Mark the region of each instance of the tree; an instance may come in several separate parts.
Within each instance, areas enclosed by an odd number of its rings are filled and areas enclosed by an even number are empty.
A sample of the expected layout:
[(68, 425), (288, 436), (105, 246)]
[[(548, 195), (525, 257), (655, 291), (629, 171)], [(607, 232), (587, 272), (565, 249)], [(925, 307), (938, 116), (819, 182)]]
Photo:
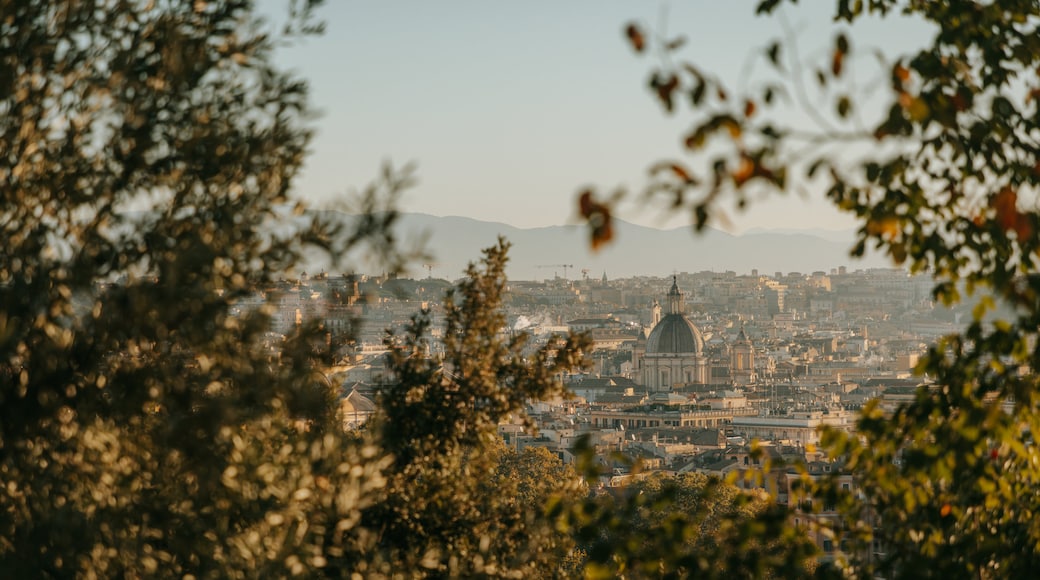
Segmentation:
[[(850, 555), (849, 570), (860, 575), (1018, 577), (1036, 570), (1035, 547), (1040, 539), (1035, 514), (1040, 507), (1040, 452), (1031, 441), (1038, 425), (1036, 368), (1040, 368), (1040, 277), (1037, 273), (1038, 239), (1037, 183), (1040, 176), (1040, 10), (1035, 2), (839, 0), (834, 13), (838, 26), (833, 44), (820, 61), (804, 60), (791, 32), (752, 55), (771, 67), (772, 75), (741, 94), (682, 57), (681, 38), (653, 38), (640, 24), (628, 24), (624, 33), (637, 54), (654, 47), (668, 55), (651, 74), (649, 87), (667, 113), (688, 105), (697, 119), (684, 138), (686, 159), (663, 160), (650, 167), (648, 194), (666, 200), (674, 209), (689, 211), (696, 229), (724, 216), (723, 201), (729, 196), (740, 209), (757, 194), (821, 188), (838, 208), (856, 215), (860, 223), (853, 256), (871, 246), (889, 255), (894, 263), (935, 279), (934, 297), (947, 305), (966, 299), (975, 301), (974, 320), (962, 332), (938, 340), (916, 370), (937, 388), (922, 388), (916, 400), (886, 419), (875, 404), (863, 410), (855, 438), (828, 432), (826, 447), (857, 475), (861, 496), (851, 496), (823, 484), (814, 491), (842, 505), (857, 539), (865, 543)], [(912, 16), (930, 24), (936, 33), (921, 50), (879, 65), (886, 101), (880, 115), (870, 120), (870, 101), (859, 92), (848, 70), (864, 66), (845, 31), (869, 14), (889, 18)], [(589, 222), (593, 247), (610, 240), (611, 207), (588, 190), (580, 195), (579, 208)], [(989, 324), (983, 318), (999, 302), (1009, 307), (1010, 317)], [(773, 16), (784, 9), (782, 0), (765, 0), (758, 3), (757, 12)], [(808, 123), (794, 125), (782, 113), (786, 103), (800, 109)], [(886, 547), (884, 558), (871, 558), (873, 540)], [(831, 106), (819, 111), (810, 94)]]
[[(286, 211), (290, 184), (302, 161), (309, 136), (305, 85), (273, 67), (270, 56), (279, 39), (266, 32), (247, 0), (31, 3), (0, 0), (0, 223), (5, 241), (0, 253), (0, 569), (15, 577), (278, 577), (294, 575), (553, 575), (573, 546), (531, 502), (580, 492), (578, 480), (558, 473), (558, 486), (540, 485), (525, 503), (498, 492), (508, 485), (494, 473), (504, 452), (495, 443), (498, 420), (522, 412), (527, 400), (563, 394), (558, 374), (582, 366), (586, 338), (563, 337), (524, 359), (525, 334), (501, 337), (506, 244), (501, 241), (447, 298), (444, 360), (426, 357), (428, 315), (418, 316), (403, 336), (389, 337), (393, 370), (379, 420), (362, 432), (344, 432), (337, 419), (326, 371), (330, 348), (317, 324), (305, 324), (283, 341), (269, 341), (270, 317), (266, 308), (235, 314), (236, 301), (277, 281), (313, 246), (337, 258), (365, 245), (394, 269), (403, 259), (393, 242), (396, 194), (409, 185), (409, 174), (388, 169), (361, 197), (359, 219), (335, 223)], [(289, 34), (311, 32), (311, 2), (292, 2)]]
[[(738, 490), (733, 481), (691, 473), (670, 475), (655, 472), (618, 489), (600, 490), (582, 501), (555, 507), (561, 518), (561, 526), (574, 537), (584, 556), (583, 575), (588, 578), (761, 578), (765, 577), (804, 578), (815, 570), (813, 558), (817, 550), (800, 528), (790, 525), (787, 509), (770, 496)], [(588, 478), (594, 477), (600, 469), (591, 462), (591, 449), (584, 442), (576, 448)], [(635, 473), (639, 473), (639, 464), (634, 464)]]
[[(559, 536), (539, 507), (517, 500), (511, 489), (521, 490), (520, 482), (505, 483), (495, 470), (510, 468), (498, 462), (503, 452), (497, 426), (505, 417), (524, 416), (525, 403), (565, 395), (559, 374), (582, 367), (589, 340), (578, 334), (542, 345), (529, 359), (522, 355), (530, 336), (524, 332), (503, 336), (508, 326), (500, 309), (504, 295), (507, 243), (503, 240), (487, 250), (480, 266), (471, 265), (464, 280), (445, 299), (444, 359), (427, 357), (429, 313), (415, 317), (403, 336), (388, 336), (387, 343), (391, 348), (393, 378), (379, 395), (381, 414), (375, 425), (378, 443), (391, 458), (384, 497), (364, 511), (360, 524), (375, 531), (377, 552), (363, 555), (365, 562), (346, 562), (346, 569), (364, 571), (369, 564), (378, 575), (420, 570), (436, 576), (515, 575), (544, 577), (555, 575), (560, 559), (569, 556), (568, 538)], [(551, 494), (573, 495), (579, 483), (570, 477), (559, 477), (556, 484), (528, 491), (532, 499), (547, 499)]]
[[(364, 242), (388, 251), (394, 213), (379, 213), (407, 180), (391, 170), (362, 202), (369, 217), (349, 225), (310, 221), (288, 234), (273, 225), (286, 221), (289, 188), (308, 143), (306, 86), (270, 64), (276, 41), (252, 15), (252, 1), (238, 0), (203, 2), (27, 2), (4, 0), (0, 2), (0, 197), (0, 434), (0, 569), (16, 577), (113, 576), (230, 577), (284, 575), (321, 566), (341, 545), (325, 537), (352, 524), (384, 483), (379, 474), (386, 461), (328, 426), (328, 391), (320, 388), (312, 353), (317, 329), (308, 326), (272, 351), (264, 338), (271, 319), (262, 311), (232, 316), (234, 301), (282, 275), (308, 246), (340, 254)], [(297, 3), (290, 34), (310, 30), (310, 3)]]
[(499, 489), (498, 493), (510, 501), (514, 501), (526, 511), (538, 511), (543, 509), (554, 493), (570, 487), (581, 487), (578, 481), (578, 475), (572, 467), (565, 464), (546, 447), (527, 447), (518, 452), (504, 448), (499, 451), (498, 463), (491, 486)]
[(789, 525), (786, 509), (764, 494), (756, 495), (738, 489), (732, 482), (700, 474), (684, 473), (673, 475), (653, 474), (627, 487), (591, 498), (572, 512), (575, 534), (588, 553), (586, 576), (593, 578), (671, 578), (692, 577), (719, 578), (804, 577), (811, 573), (815, 548), (799, 529)]

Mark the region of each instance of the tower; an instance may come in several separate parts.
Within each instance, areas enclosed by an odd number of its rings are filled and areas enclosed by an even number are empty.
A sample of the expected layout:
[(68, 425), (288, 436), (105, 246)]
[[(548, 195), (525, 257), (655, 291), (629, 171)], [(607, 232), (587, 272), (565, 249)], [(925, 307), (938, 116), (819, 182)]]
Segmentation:
[(753, 383), (757, 381), (757, 374), (755, 370), (755, 353), (753, 345), (747, 335), (743, 323), (736, 339), (730, 349), (730, 375), (736, 384), (745, 385)]

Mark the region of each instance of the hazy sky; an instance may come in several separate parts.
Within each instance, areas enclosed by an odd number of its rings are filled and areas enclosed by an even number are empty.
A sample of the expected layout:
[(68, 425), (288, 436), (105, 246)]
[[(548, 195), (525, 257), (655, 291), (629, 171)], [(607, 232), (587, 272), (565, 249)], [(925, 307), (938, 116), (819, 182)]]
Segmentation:
[[(313, 101), (322, 113), (310, 158), (296, 188), (299, 194), (320, 205), (372, 180), (385, 160), (418, 163), (419, 185), (404, 197), (404, 211), (463, 216), (527, 227), (575, 222), (575, 192), (591, 184), (603, 191), (622, 185), (637, 191), (645, 182), (645, 169), (658, 159), (681, 155), (680, 140), (691, 121), (687, 113), (665, 116), (644, 85), (656, 58), (634, 55), (621, 35), (624, 24), (632, 20), (689, 37), (682, 56), (733, 82), (751, 54), (783, 34), (775, 19), (754, 17), (754, 1), (692, 0), (665, 2), (597, 0), (532, 0), (507, 2), (486, 0), (380, 1), (330, 0), (319, 14), (328, 22), (325, 36), (307, 39), (279, 57), (311, 82)], [(734, 222), (738, 231), (757, 227), (842, 229), (854, 223), (823, 203), (786, 198), (757, 204)], [(829, 18), (833, 1), (807, 0), (808, 7), (786, 13), (805, 55), (824, 55), (835, 30)], [(896, 20), (855, 27), (854, 48), (901, 50), (924, 43), (926, 27)], [(626, 207), (619, 217), (645, 225), (674, 226), (687, 223), (685, 219), (665, 221), (660, 209)], [(263, 0), (265, 12), (283, 12), (284, 0)]]

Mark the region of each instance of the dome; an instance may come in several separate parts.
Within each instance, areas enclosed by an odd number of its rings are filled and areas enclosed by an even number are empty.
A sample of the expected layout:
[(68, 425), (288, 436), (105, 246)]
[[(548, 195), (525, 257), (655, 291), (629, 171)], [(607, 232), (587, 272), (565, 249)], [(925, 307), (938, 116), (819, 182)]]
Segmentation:
[(649, 335), (646, 345), (646, 354), (699, 354), (703, 352), (704, 342), (700, 330), (687, 318), (681, 314), (669, 314), (662, 318)]

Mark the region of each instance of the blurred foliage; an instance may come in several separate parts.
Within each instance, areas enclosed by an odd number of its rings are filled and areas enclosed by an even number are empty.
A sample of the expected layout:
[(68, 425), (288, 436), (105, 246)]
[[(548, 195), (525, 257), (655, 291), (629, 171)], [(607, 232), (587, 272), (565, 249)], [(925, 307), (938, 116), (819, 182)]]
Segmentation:
[[(757, 12), (776, 19), (783, 34), (750, 55), (746, 71), (757, 70), (754, 78), (743, 75), (735, 89), (683, 57), (682, 37), (662, 37), (638, 22), (625, 25), (623, 35), (636, 54), (659, 57), (647, 85), (666, 114), (688, 111), (694, 122), (683, 135), (684, 155), (653, 164), (646, 194), (674, 211), (688, 211), (697, 231), (713, 221), (726, 221), (727, 199), (740, 209), (758, 197), (775, 193), (824, 191), (835, 206), (856, 216), (860, 224), (853, 256), (875, 247), (912, 272), (934, 277), (936, 302), (976, 301), (974, 320), (961, 332), (936, 342), (916, 371), (935, 387), (921, 389), (915, 401), (887, 418), (876, 404), (863, 410), (855, 436), (828, 432), (825, 447), (855, 473), (858, 491), (842, 492), (833, 478), (807, 483), (814, 493), (841, 509), (847, 521), (847, 572), (862, 577), (1028, 577), (1035, 574), (1040, 533), (1040, 455), (1033, 438), (1039, 422), (1036, 368), (1040, 368), (1040, 277), (1037, 273), (1040, 163), (1040, 9), (1035, 0), (976, 1), (837, 0), (833, 41), (823, 52), (800, 53), (799, 38), (787, 23), (784, 0), (759, 1)], [(866, 18), (913, 18), (929, 28), (920, 50), (890, 59), (881, 51), (854, 47), (850, 34)], [(611, 209), (605, 204), (590, 220), (594, 248), (601, 243)], [(1010, 307), (1010, 319), (983, 322), (998, 300)], [(580, 207), (587, 207), (594, 191), (582, 191)]]
[[(446, 358), (430, 359), (424, 348), (429, 317), (419, 315), (405, 336), (388, 338), (395, 373), (382, 395), (383, 412), (368, 430), (346, 433), (337, 418), (333, 388), (324, 374), (331, 356), (322, 330), (306, 323), (285, 340), (269, 336), (271, 309), (231, 314), (235, 301), (281, 279), (308, 251), (323, 250), (334, 259), (361, 247), (393, 269), (405, 260), (394, 242), (395, 204), (410, 175), (389, 169), (356, 202), (362, 216), (352, 221), (321, 221), (290, 205), (288, 193), (310, 140), (306, 85), (272, 66), (272, 50), (287, 38), (321, 30), (311, 17), (315, 2), (290, 2), (290, 20), (280, 35), (255, 18), (249, 0), (28, 2), (1, 0), (0, 7), (0, 225), (5, 243), (0, 248), (0, 568), (4, 577), (177, 577), (238, 578), (306, 576), (545, 576), (574, 554), (571, 542), (555, 531), (541, 506), (548, 497), (581, 495), (580, 480), (554, 457), (506, 452), (495, 431), (499, 420), (522, 412), (526, 400), (563, 394), (558, 375), (583, 364), (584, 337), (565, 337), (524, 359), (525, 335), (499, 338), (506, 244), (488, 250), (482, 271), (475, 265), (447, 301)], [(531, 467), (527, 482), (505, 477)]]
[[(31, 2), (0, 0), (0, 334), (0, 565), (4, 577), (232, 577), (283, 576), (323, 567), (334, 553), (354, 548), (347, 534), (384, 486), (388, 459), (367, 436), (358, 441), (332, 426), (331, 396), (316, 364), (317, 327), (306, 327), (283, 343), (269, 343), (267, 310), (231, 316), (233, 301), (277, 280), (307, 251), (325, 251), (335, 257), (365, 243), (400, 264), (392, 243), (393, 212), (350, 223), (313, 221), (291, 205), (286, 193), (302, 162), (310, 134), (305, 84), (271, 66), (271, 50), (282, 40), (253, 17), (249, 1), (121, 1)], [(408, 178), (392, 170), (359, 202), (363, 208), (385, 208)], [(312, 33), (311, 2), (295, 2), (288, 34)]]
[(564, 520), (587, 555), (585, 574), (588, 578), (750, 578), (780, 577), (799, 578), (810, 576), (815, 570), (813, 558), (818, 550), (800, 529), (791, 525), (786, 508), (764, 493), (749, 493), (717, 477), (693, 473), (670, 475), (655, 472), (622, 488), (611, 488), (570, 506), (559, 505)]

